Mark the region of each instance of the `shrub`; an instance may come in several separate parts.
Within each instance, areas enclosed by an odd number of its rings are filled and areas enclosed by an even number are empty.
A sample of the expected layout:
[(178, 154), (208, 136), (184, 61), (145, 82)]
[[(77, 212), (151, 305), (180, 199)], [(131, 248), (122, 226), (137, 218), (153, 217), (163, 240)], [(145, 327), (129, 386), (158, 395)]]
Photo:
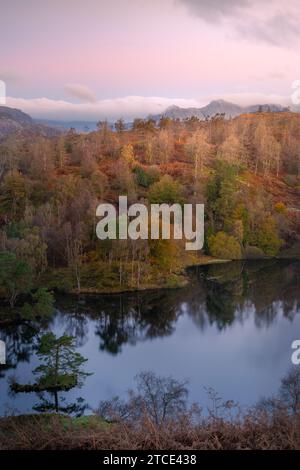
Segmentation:
[(226, 259), (240, 259), (242, 256), (241, 246), (240, 245), (236, 238), (221, 231), (214, 235), (211, 236), (208, 241), (209, 250), (212, 256), (219, 258)]
[(146, 170), (140, 166), (136, 166), (133, 170), (134, 174), (135, 174), (137, 183), (141, 186), (147, 188), (159, 180), (159, 173), (155, 168), (151, 168), (147, 170)]
[(170, 204), (177, 203), (182, 204), (184, 203), (183, 190), (180, 184), (172, 179), (169, 175), (164, 175), (161, 180), (153, 184), (149, 192), (149, 199), (150, 203), (158, 203), (156, 204), (166, 203)]
[(283, 241), (279, 238), (277, 230), (276, 223), (273, 217), (269, 216), (264, 219), (260, 222), (253, 235), (251, 240), (253, 245), (257, 246), (268, 256), (276, 256), (279, 250), (282, 245)]

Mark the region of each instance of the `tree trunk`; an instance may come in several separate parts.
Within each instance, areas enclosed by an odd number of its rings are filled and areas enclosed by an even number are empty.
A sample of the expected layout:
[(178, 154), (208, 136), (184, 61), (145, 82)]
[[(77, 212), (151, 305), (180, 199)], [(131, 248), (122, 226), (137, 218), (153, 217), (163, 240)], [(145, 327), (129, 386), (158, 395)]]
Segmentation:
[(59, 411), (59, 406), (58, 397), (58, 393), (57, 389), (54, 393), (55, 401), (55, 410), (57, 414)]

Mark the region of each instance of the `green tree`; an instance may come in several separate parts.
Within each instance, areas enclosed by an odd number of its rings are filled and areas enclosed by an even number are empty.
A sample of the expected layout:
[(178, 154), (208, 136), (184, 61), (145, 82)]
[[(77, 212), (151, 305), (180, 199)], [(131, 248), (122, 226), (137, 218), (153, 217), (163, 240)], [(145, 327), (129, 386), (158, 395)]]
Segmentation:
[(38, 377), (35, 383), (23, 385), (16, 382), (11, 383), (11, 390), (16, 393), (26, 393), (35, 392), (39, 393), (46, 391), (54, 396), (54, 400), (53, 409), (57, 412), (61, 411), (59, 404), (59, 391), (68, 391), (73, 388), (82, 386), (84, 378), (90, 374), (83, 371), (82, 366), (87, 360), (80, 354), (75, 351), (75, 338), (71, 336), (65, 335), (57, 338), (53, 333), (47, 333), (41, 337), (40, 343), (37, 353), (39, 359), (42, 363), (33, 372)]
[(13, 309), (20, 294), (24, 294), (29, 292), (31, 288), (32, 284), (32, 272), (29, 265), (24, 261), (18, 259), (14, 253), (6, 252), (0, 252), (0, 289), (2, 289), (6, 298), (9, 302), (11, 308)]
[(275, 219), (271, 216), (267, 216), (269, 217), (262, 218), (258, 223), (255, 229), (251, 235), (250, 240), (251, 245), (257, 246), (268, 256), (276, 256), (279, 250), (282, 245), (283, 241), (279, 238)]
[(19, 239), (9, 240), (7, 244), (9, 248), (9, 250), (14, 252), (19, 260), (26, 262), (30, 268), (33, 274), (38, 277), (40, 275), (46, 270), (47, 266), (47, 245), (43, 241), (40, 236), (39, 231), (36, 227), (30, 231), (27, 230), (23, 237)]
[(151, 169), (151, 167), (146, 170), (146, 169), (140, 166), (136, 166), (133, 170), (134, 175), (135, 174), (137, 182), (140, 186), (147, 188), (159, 180), (159, 172), (152, 167)]
[(26, 302), (23, 306), (21, 310), (21, 314), (22, 318), (33, 319), (39, 318), (48, 317), (53, 313), (54, 298), (52, 294), (45, 288), (40, 288), (31, 295), (32, 300), (32, 304)]
[(171, 204), (176, 203), (183, 204), (184, 202), (183, 190), (180, 184), (172, 179), (169, 175), (164, 175), (161, 180), (153, 184), (149, 192), (149, 200), (151, 204), (158, 203), (156, 204), (166, 203)]
[(207, 184), (206, 193), (207, 209), (213, 228), (223, 229), (226, 222), (231, 216), (238, 202), (237, 183), (237, 178), (238, 170), (236, 166), (227, 163), (217, 159), (214, 169), (214, 171), (211, 175)]

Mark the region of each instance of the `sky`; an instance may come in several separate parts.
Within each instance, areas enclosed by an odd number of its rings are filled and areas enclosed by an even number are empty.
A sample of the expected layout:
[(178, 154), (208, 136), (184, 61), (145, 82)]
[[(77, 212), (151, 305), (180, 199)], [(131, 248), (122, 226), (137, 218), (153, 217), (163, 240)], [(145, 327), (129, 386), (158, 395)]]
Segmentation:
[(129, 119), (163, 111), (168, 106), (174, 104), (185, 107), (206, 105), (210, 100), (222, 98), (243, 105), (271, 102), (290, 105), (293, 81), (300, 79), (300, 30), (298, 23), (300, 8), (300, 0), (185, 0), (38, 0), (0, 0), (0, 79), (6, 83), (6, 105), (21, 109), (36, 118), (72, 120)]

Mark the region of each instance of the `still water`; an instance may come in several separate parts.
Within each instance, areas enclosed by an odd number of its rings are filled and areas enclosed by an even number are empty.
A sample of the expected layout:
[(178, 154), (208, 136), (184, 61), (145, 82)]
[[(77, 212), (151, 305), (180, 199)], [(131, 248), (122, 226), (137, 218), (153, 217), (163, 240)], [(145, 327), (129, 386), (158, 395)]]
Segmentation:
[(270, 261), (237, 262), (190, 269), (190, 283), (184, 288), (176, 290), (161, 290), (120, 295), (75, 297), (59, 297), (56, 301), (56, 311), (51, 319), (38, 325), (27, 324), (13, 325), (0, 329), (0, 338), (6, 342), (7, 352), (7, 365), (0, 367), (0, 414), (29, 413), (40, 398), (34, 393), (11, 395), (9, 391), (9, 382), (12, 377), (22, 384), (35, 381), (32, 371), (39, 363), (35, 352), (41, 335), (49, 330), (60, 336), (65, 333), (76, 337), (78, 351), (89, 360), (85, 364), (85, 371), (94, 373), (85, 379), (83, 387), (59, 394), (69, 402), (74, 402), (81, 396), (89, 407), (86, 412), (96, 408), (100, 401), (117, 395), (125, 396), (127, 390), (134, 387), (134, 376), (141, 371), (150, 370), (160, 375), (189, 380), (189, 402), (198, 402), (205, 408), (208, 403), (205, 387), (213, 387), (224, 400), (231, 399), (245, 406), (253, 404), (263, 396), (269, 396), (277, 391), (281, 378), (291, 366), (291, 343), (296, 339), (300, 339), (300, 261)]

